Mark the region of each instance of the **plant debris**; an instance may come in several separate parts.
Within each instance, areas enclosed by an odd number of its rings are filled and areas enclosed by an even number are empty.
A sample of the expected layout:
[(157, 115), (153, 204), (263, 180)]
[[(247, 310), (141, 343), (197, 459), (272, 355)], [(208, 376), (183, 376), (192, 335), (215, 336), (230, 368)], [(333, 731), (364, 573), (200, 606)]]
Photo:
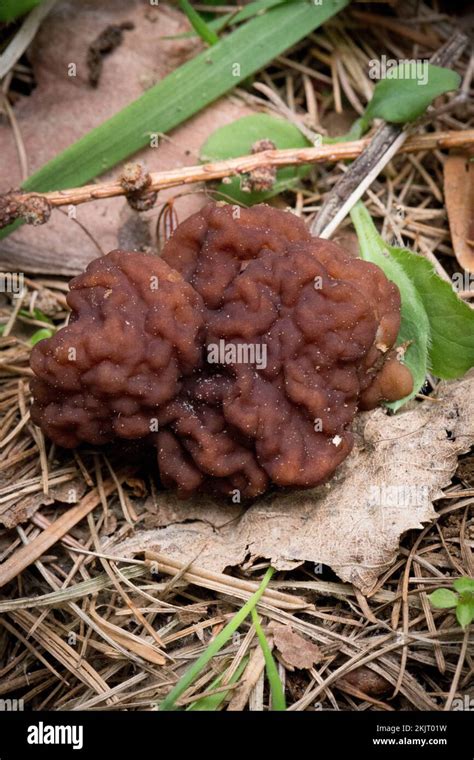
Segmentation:
[(96, 88), (98, 85), (102, 71), (104, 58), (120, 46), (123, 40), (123, 31), (135, 29), (132, 21), (125, 21), (120, 24), (111, 24), (104, 29), (90, 45), (88, 49), (86, 62), (88, 71), (88, 79), (90, 86)]
[(215, 503), (205, 498), (199, 499), (193, 511), (171, 494), (162, 493), (159, 500), (169, 519), (168, 526), (137, 533), (118, 547), (120, 556), (132, 556), (138, 552), (159, 547), (161, 551), (184, 563), (195, 560), (199, 566), (221, 572), (228, 566), (241, 564), (248, 556), (254, 561), (263, 557), (278, 569), (291, 569), (305, 562), (330, 566), (341, 579), (351, 583), (366, 594), (372, 591), (378, 579), (395, 561), (400, 538), (407, 530), (419, 528), (437, 517), (432, 502), (442, 497), (442, 488), (449, 484), (457, 465), (457, 458), (474, 443), (474, 373), (460, 382), (441, 384), (435, 401), (405, 409), (392, 416), (380, 409), (356, 417), (354, 450), (327, 485), (313, 490), (268, 495), (235, 517), (235, 510), (222, 505), (220, 521), (227, 519), (215, 535)]

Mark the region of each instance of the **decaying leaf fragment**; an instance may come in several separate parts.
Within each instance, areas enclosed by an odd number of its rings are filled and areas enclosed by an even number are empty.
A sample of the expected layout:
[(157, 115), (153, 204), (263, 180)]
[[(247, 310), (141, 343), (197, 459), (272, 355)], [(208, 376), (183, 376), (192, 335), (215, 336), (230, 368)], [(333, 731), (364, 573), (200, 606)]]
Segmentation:
[(160, 493), (155, 528), (136, 533), (134, 537), (113, 548), (118, 556), (131, 556), (148, 547), (176, 559), (219, 572), (257, 557), (268, 558), (277, 569), (289, 569), (306, 561), (329, 565), (342, 580), (351, 582), (365, 593), (369, 593), (378, 578), (395, 560), (401, 535), (411, 529), (419, 529), (437, 516), (432, 502), (442, 496), (442, 488), (448, 485), (456, 468), (458, 456), (474, 443), (474, 377), (473, 372), (463, 380), (441, 385), (435, 400), (415, 403), (391, 417), (381, 409), (359, 415), (355, 428), (357, 445), (329, 484), (312, 490), (273, 494), (257, 500), (246, 510), (233, 505), (216, 507), (216, 502), (204, 497), (181, 502), (170, 493)]
[(308, 669), (322, 660), (322, 654), (319, 647), (294, 630), (288, 625), (272, 622), (269, 626), (269, 630), (273, 638), (274, 645), (282, 660), (285, 666), (288, 670), (301, 669)]
[(474, 156), (467, 153), (452, 154), (446, 158), (444, 165), (444, 195), (448, 216), (453, 248), (457, 259), (460, 265), (469, 272), (474, 272)]
[[(31, 493), (19, 494), (13, 490), (10, 499), (4, 499), (0, 505), (0, 524), (9, 529), (14, 529), (17, 525), (27, 522), (41, 507), (50, 505), (56, 502), (61, 502), (68, 505), (77, 504), (86, 491), (86, 484), (81, 475), (50, 486), (48, 494), (43, 493), (41, 482), (37, 484), (37, 491)], [(6, 476), (0, 484), (5, 481), (5, 485), (11, 485), (11, 481)]]

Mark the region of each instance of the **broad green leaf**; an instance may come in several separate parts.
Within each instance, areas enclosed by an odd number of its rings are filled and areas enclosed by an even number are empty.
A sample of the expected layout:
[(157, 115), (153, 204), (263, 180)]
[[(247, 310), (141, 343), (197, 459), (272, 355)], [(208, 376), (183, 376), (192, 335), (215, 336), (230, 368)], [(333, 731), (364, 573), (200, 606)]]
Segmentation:
[[(243, 155), (250, 154), (254, 143), (263, 139), (269, 139), (280, 149), (308, 147), (310, 143), (294, 125), (282, 119), (265, 114), (256, 114), (244, 117), (232, 123), (218, 129), (210, 136), (202, 148), (200, 157), (203, 162), (227, 159)], [(297, 183), (301, 177), (308, 173), (310, 167), (304, 166), (283, 168), (277, 171), (277, 179), (272, 190), (264, 192), (246, 192), (240, 189), (241, 177), (232, 177), (230, 184), (218, 183), (217, 192), (225, 196), (245, 205), (252, 205), (263, 201)]]
[[(372, 120), (376, 118), (382, 118), (388, 122), (401, 123), (412, 121), (420, 116), (430, 104), (434, 98), (441, 94), (458, 88), (460, 83), (460, 76), (452, 70), (435, 66), (424, 61), (417, 61), (412, 64), (401, 64), (387, 74), (387, 77), (377, 83), (372, 96), (363, 115), (356, 120), (347, 134), (335, 138), (324, 137), (322, 142), (328, 144), (360, 139), (368, 129)], [(424, 83), (417, 78), (417, 65), (418, 75), (427, 78)]]
[[(278, 6), (240, 26), (213, 46), (178, 68), (114, 116), (87, 134), (49, 162), (21, 185), (26, 190), (43, 192), (82, 185), (108, 170), (150, 143), (150, 136), (168, 132), (238, 85), (319, 26), (347, 5), (349, 0), (334, 0), (318, 5), (303, 0)], [(0, 238), (10, 233), (16, 226), (11, 225), (0, 233)]]
[(459, 624), (463, 628), (467, 628), (474, 619), (474, 602), (462, 602), (457, 605), (456, 611), (456, 617)]
[(474, 578), (469, 577), (465, 576), (467, 577), (462, 577), (458, 578), (453, 581), (453, 586), (455, 590), (459, 593), (469, 592), (474, 593)]
[(430, 330), (428, 318), (422, 301), (414, 284), (397, 261), (391, 255), (391, 249), (380, 237), (370, 216), (364, 205), (359, 201), (351, 211), (351, 217), (358, 236), (361, 254), (362, 258), (379, 266), (388, 278), (398, 286), (401, 298), (401, 324), (397, 344), (400, 345), (409, 342), (404, 358), (404, 362), (412, 373), (414, 384), (413, 390), (409, 397), (387, 405), (394, 410), (399, 408), (417, 393), (424, 383), (428, 367), (428, 350)]
[(24, 15), (42, 2), (42, 0), (0, 0), (0, 22), (11, 22)]
[(388, 122), (403, 123), (412, 121), (419, 117), (436, 97), (444, 93), (457, 89), (460, 84), (461, 78), (459, 74), (453, 70), (433, 65), (425, 61), (415, 61), (402, 63), (392, 69), (388, 70), (385, 78), (379, 81), (375, 87), (372, 98), (366, 109), (364, 117), (370, 119), (381, 118)]
[(429, 599), (433, 607), (441, 609), (453, 608), (457, 606), (458, 602), (458, 596), (452, 591), (448, 589), (438, 589), (428, 595), (428, 599)]
[[(414, 390), (410, 398), (421, 388), (427, 369), (439, 378), (450, 379), (461, 377), (474, 365), (474, 311), (458, 297), (452, 286), (437, 275), (431, 263), (421, 256), (403, 248), (394, 247), (384, 243), (364, 206), (359, 202), (350, 213), (359, 238), (362, 258), (372, 261), (380, 266), (388, 278), (397, 284), (400, 291), (402, 304), (401, 315), (401, 325), (398, 342), (412, 341), (405, 355), (405, 362), (410, 369), (414, 378)], [(387, 406), (396, 410), (409, 399), (403, 399)]]
[(474, 311), (458, 297), (451, 285), (437, 275), (431, 263), (423, 257), (406, 249), (389, 247), (390, 254), (401, 267), (414, 285), (423, 303), (430, 325), (430, 338), (428, 348), (430, 370), (438, 377), (444, 379), (451, 379), (463, 376), (474, 364)]

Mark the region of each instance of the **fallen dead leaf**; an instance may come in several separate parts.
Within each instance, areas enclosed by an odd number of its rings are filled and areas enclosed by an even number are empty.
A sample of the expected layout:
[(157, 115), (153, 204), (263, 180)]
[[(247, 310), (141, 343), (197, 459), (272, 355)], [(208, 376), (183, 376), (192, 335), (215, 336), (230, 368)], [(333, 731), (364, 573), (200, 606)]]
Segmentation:
[[(29, 52), (38, 86), (30, 96), (21, 98), (15, 105), (14, 112), (26, 151), (31, 174), (61, 151), (120, 110), (194, 54), (201, 44), (194, 39), (166, 40), (162, 37), (177, 35), (189, 29), (189, 22), (177, 9), (163, 4), (152, 8), (139, 0), (104, 0), (98, 5), (95, 0), (62, 0), (45, 20)], [(8, 270), (67, 275), (75, 275), (101, 253), (81, 227), (64, 213), (55, 209), (48, 223), (40, 227), (24, 226), (1, 242), (0, 267)], [(142, 150), (135, 156), (151, 171), (164, 171), (198, 163), (200, 147), (214, 130), (253, 112), (233, 99), (225, 98), (213, 104), (162, 139), (159, 147)], [(116, 247), (143, 248), (153, 244), (159, 207), (139, 215), (130, 208), (124, 198), (113, 198), (76, 207), (77, 221), (87, 229), (104, 253)], [(87, 49), (105, 27), (131, 21), (135, 28), (126, 31), (119, 48), (105, 58), (98, 87), (93, 89), (88, 82)], [(13, 131), (9, 123), (4, 119), (0, 123), (0, 193), (19, 186), (22, 180)], [(199, 209), (207, 200), (201, 191), (177, 199), (175, 207), (180, 222)], [(180, 187), (160, 192), (158, 204), (180, 192)], [(68, 77), (68, 65), (76, 63), (76, 76)], [(116, 171), (103, 175), (104, 179), (117, 177), (119, 170), (118, 166)]]
[(306, 561), (330, 566), (342, 580), (351, 582), (365, 593), (369, 593), (382, 573), (395, 561), (400, 537), (409, 529), (419, 529), (437, 516), (432, 502), (443, 496), (442, 488), (450, 483), (460, 454), (467, 451), (474, 441), (474, 373), (460, 381), (442, 384), (436, 400), (412, 403), (411, 407), (390, 416), (382, 409), (358, 415), (355, 428), (356, 444), (352, 453), (327, 485), (316, 489), (268, 495), (237, 514), (235, 506), (220, 505), (204, 497), (181, 502), (170, 492), (158, 493), (161, 516), (167, 514), (172, 518), (167, 525), (141, 532), (114, 547), (113, 553), (118, 556), (130, 556), (146, 549), (156, 551), (181, 562), (193, 561), (197, 566), (219, 572), (250, 559), (267, 558), (278, 569), (290, 569)]
[(474, 272), (474, 171), (473, 156), (467, 153), (449, 155), (444, 162), (444, 195), (448, 216), (453, 248), (457, 259), (460, 265), (469, 272)]
[(208, 606), (204, 604), (197, 609), (196, 607), (192, 607), (188, 610), (186, 607), (178, 609), (176, 612), (177, 617), (180, 623), (184, 625), (189, 625), (200, 622), (207, 615), (208, 611)]
[(82, 477), (78, 477), (58, 485), (51, 485), (48, 496), (41, 491), (21, 497), (13, 496), (11, 500), (0, 504), (0, 524), (10, 529), (29, 520), (42, 506), (48, 506), (57, 502), (61, 502), (70, 505), (77, 504), (84, 494), (87, 488), (87, 485)]
[(292, 629), (289, 625), (285, 625), (275, 622), (271, 622), (268, 628), (273, 638), (274, 646), (279, 653), (285, 667), (290, 670), (299, 669), (308, 669), (323, 659), (321, 651), (319, 647)]

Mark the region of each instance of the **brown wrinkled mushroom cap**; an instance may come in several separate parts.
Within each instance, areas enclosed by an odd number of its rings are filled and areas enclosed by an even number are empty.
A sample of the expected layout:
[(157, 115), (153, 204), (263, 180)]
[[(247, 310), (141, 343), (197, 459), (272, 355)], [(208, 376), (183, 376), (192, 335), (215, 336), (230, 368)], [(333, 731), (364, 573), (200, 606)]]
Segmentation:
[(30, 361), (34, 372), (32, 418), (52, 440), (68, 448), (83, 442), (100, 444), (119, 439), (143, 439), (156, 446), (161, 479), (185, 497), (197, 490), (247, 498), (263, 493), (270, 485), (308, 487), (324, 482), (352, 449), (351, 423), (358, 407), (371, 408), (383, 400), (396, 400), (411, 392), (411, 376), (392, 351), (400, 325), (400, 293), (377, 266), (349, 256), (333, 242), (312, 238), (302, 221), (291, 214), (263, 205), (248, 209), (210, 204), (180, 225), (166, 245), (161, 258), (144, 254), (115, 251), (91, 263), (84, 274), (71, 280), (68, 302), (73, 312), (69, 325), (34, 347)]

